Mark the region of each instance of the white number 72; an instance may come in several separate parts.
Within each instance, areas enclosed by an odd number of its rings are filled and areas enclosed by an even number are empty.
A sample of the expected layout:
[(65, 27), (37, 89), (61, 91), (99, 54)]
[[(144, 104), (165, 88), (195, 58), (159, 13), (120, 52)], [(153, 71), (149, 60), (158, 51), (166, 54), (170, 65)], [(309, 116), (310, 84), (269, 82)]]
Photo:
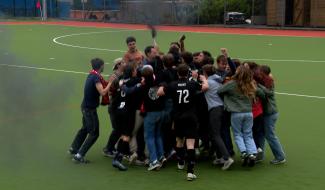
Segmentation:
[(185, 89), (186, 90), (177, 90), (177, 92), (179, 96), (178, 95), (179, 99), (179, 104), (185, 103), (189, 103), (188, 96), (189, 98), (189, 90)]

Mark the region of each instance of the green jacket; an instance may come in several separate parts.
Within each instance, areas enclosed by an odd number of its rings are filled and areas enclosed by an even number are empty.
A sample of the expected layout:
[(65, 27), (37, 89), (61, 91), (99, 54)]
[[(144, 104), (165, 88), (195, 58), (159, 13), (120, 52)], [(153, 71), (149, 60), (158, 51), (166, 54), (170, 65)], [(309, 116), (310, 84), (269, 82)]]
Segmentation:
[[(237, 83), (237, 82), (233, 80), (223, 85), (220, 89), (219, 87), (218, 93), (220, 96), (224, 98), (224, 105), (225, 109), (229, 112), (242, 113), (248, 112), (252, 112), (252, 102), (248, 97), (244, 95), (238, 90)], [(259, 88), (257, 88), (256, 95), (262, 98), (263, 99), (265, 99), (265, 95), (264, 91)]]
[(277, 106), (276, 104), (274, 88), (270, 89), (268, 89), (262, 85), (260, 84), (257, 86), (262, 90), (265, 95), (265, 98), (262, 98), (263, 108), (263, 113), (266, 115), (270, 115), (278, 112)]

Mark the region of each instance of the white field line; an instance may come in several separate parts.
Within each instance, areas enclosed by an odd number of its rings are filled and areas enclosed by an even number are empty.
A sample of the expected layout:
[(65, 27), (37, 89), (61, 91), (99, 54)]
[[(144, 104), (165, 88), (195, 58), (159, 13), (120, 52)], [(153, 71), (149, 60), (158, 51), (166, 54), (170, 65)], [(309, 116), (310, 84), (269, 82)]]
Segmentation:
[[(36, 67), (31, 66), (15, 65), (4, 64), (0, 64), (0, 66), (9, 67), (25, 69), (29, 69), (40, 70), (56, 72), (62, 72), (66, 73), (79, 74), (88, 75), (88, 73), (84, 72), (73, 71), (69, 70), (53, 69), (52, 68)], [(325, 97), (321, 96), (306, 95), (302, 94), (287, 93), (281, 92), (276, 92), (276, 94), (281, 95), (291, 96), (300, 97), (310, 98), (319, 99), (325, 99)], [(110, 76), (108, 75), (102, 75), (105, 76)]]
[[(87, 35), (92, 34), (111, 33), (129, 31), (144, 31), (144, 29), (140, 29), (138, 30), (128, 30), (108, 31), (94, 32), (78, 33), (72, 34), (55, 37), (52, 41), (57, 44), (68, 47), (78, 48), (85, 49), (102, 51), (115, 52), (119, 52), (124, 53), (127, 51), (123, 50), (111, 49), (99, 48), (89, 47), (63, 43), (58, 41), (60, 39), (73, 36)], [(292, 62), (319, 63), (325, 63), (325, 60), (307, 60), (287, 59), (269, 59), (251, 58), (239, 58), (237, 59), (246, 60), (264, 61), (277, 62)]]
[(70, 44), (63, 43), (58, 41), (60, 39), (73, 36), (88, 35), (93, 34), (110, 33), (122, 32), (137, 31), (143, 31), (143, 29), (140, 29), (136, 30), (118, 30), (95, 32), (78, 33), (66, 35), (55, 37), (52, 41), (57, 44), (68, 47), (78, 48), (85, 49), (96, 50), (101, 51), (118, 52), (124, 53), (127, 51), (121, 50), (117, 50), (109, 49), (99, 48), (87, 47), (81, 46)]
[(310, 98), (321, 99), (325, 99), (325, 97), (319, 96), (308, 95), (298, 94), (288, 93), (280, 92), (276, 92), (276, 94), (283, 95), (292, 96), (301, 97)]
[[(55, 69), (51, 68), (37, 67), (30, 66), (18, 65), (2, 64), (0, 64), (0, 66), (10, 67), (17, 68), (28, 69), (41, 70), (45, 71), (60, 72), (76, 74), (80, 74), (87, 75), (90, 73), (85, 72), (73, 71), (69, 70)], [(108, 75), (102, 75), (105, 76), (110, 76)]]

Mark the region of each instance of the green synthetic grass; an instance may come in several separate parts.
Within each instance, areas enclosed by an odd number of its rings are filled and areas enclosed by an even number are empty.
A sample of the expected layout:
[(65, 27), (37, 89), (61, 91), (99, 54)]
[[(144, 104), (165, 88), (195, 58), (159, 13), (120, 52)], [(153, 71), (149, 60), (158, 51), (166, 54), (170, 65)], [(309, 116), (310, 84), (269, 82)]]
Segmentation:
[[(99, 108), (100, 126), (100, 138), (86, 156), (93, 162), (88, 165), (75, 165), (66, 152), (76, 132), (81, 126), (80, 104), (82, 99), (83, 86), (86, 75), (0, 66), (0, 190), (23, 189), (27, 190), (42, 189), (79, 189), (131, 189), (135, 190), (152, 189), (203, 189), (296, 189), (324, 189), (323, 175), (325, 170), (324, 157), (324, 135), (325, 131), (323, 119), (324, 115), (325, 99), (318, 99), (301, 97), (277, 95), (280, 112), (280, 118), (277, 124), (277, 131), (287, 155), (288, 163), (282, 166), (272, 166), (267, 163), (273, 158), (268, 148), (266, 161), (252, 169), (242, 168), (238, 162), (228, 171), (224, 172), (207, 162), (199, 163), (196, 169), (199, 179), (191, 183), (185, 182), (185, 173), (177, 171), (174, 163), (169, 164), (168, 167), (158, 172), (147, 172), (146, 168), (133, 166), (126, 172), (119, 172), (112, 168), (111, 159), (102, 157), (101, 151), (108, 137), (110, 126), (106, 107)], [(148, 31), (122, 31), (118, 29), (57, 26), (38, 26), (0, 26), (0, 64), (19, 65), (85, 72), (89, 71), (89, 60), (94, 57), (101, 57), (108, 63), (123, 55), (119, 52), (101, 51), (60, 46), (51, 41), (54, 37), (76, 33), (111, 31), (118, 31), (66, 37), (58, 40), (63, 43), (96, 48), (126, 50), (124, 39), (131, 34), (137, 38), (139, 50), (143, 50), (150, 40)], [(190, 51), (207, 49), (216, 56), (221, 47), (228, 47), (231, 57), (264, 59), (293, 60), (324, 60), (325, 38), (281, 37), (186, 33), (186, 48)], [(258, 64), (269, 64), (276, 79), (277, 92), (282, 92), (320, 96), (325, 96), (324, 80), (325, 62), (286, 62), (258, 61)], [(162, 50), (166, 52), (169, 42), (177, 40), (181, 33), (175, 32), (158, 32), (158, 42)], [(106, 65), (105, 75), (110, 73), (113, 65)]]

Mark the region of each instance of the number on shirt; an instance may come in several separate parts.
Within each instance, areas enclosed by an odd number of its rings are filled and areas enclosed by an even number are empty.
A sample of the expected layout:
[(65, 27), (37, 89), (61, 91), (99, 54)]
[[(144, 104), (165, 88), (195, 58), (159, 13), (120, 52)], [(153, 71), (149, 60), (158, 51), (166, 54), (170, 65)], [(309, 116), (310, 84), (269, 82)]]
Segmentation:
[(185, 103), (189, 103), (188, 96), (189, 98), (189, 90), (185, 89), (186, 90), (177, 90), (177, 92), (179, 96), (179, 104)]

